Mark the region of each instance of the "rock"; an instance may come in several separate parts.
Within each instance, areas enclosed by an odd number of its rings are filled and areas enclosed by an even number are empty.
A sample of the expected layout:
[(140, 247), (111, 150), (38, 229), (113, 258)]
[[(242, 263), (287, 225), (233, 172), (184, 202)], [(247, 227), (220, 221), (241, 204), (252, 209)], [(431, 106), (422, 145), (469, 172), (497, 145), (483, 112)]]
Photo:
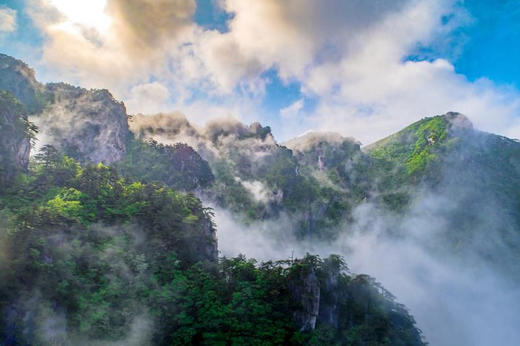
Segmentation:
[(316, 275), (314, 268), (310, 263), (305, 262), (309, 259), (305, 257), (302, 261), (292, 268), (293, 271), (290, 276), (289, 288), (291, 297), (297, 307), (293, 313), (293, 318), (299, 327), (300, 331), (311, 331), (315, 329), (318, 315), (320, 308), (320, 283)]
[(51, 144), (64, 151), (69, 155), (81, 161), (99, 163), (110, 164), (121, 159), (126, 151), (126, 141), (130, 133), (128, 127), (126, 110), (124, 104), (115, 100), (108, 90), (89, 90), (60, 83), (55, 84), (48, 84), (46, 88), (47, 92), (52, 95), (53, 100), (40, 115), (31, 118), (40, 129), (40, 145)]
[(30, 131), (28, 122), (23, 113), (23, 106), (8, 92), (0, 91), (0, 179), (4, 184), (6, 180), (10, 180), (18, 171), (27, 169), (28, 165), (31, 146), (30, 143)]
[(444, 115), (444, 116), (447, 121), (454, 127), (460, 129), (473, 129), (473, 125), (471, 121), (464, 115), (460, 113), (456, 112), (449, 112)]
[(31, 114), (40, 112), (44, 107), (47, 101), (47, 97), (45, 93), (44, 86), (37, 82), (34, 71), (29, 66), (23, 62), (6, 55), (0, 53), (0, 90), (8, 91), (14, 95), (26, 109), (27, 112)]
[(324, 276), (321, 281), (321, 289), (320, 306), (318, 318), (318, 323), (320, 324), (324, 323), (330, 325), (335, 328), (338, 328), (339, 312), (339, 303), (341, 294), (339, 286), (339, 279), (342, 268), (342, 260), (337, 256), (331, 256), (324, 261), (324, 265), (322, 269)]
[[(49, 144), (65, 151), (69, 155), (81, 161), (110, 164), (121, 159), (126, 151), (126, 141), (130, 133), (128, 127), (126, 110), (123, 103), (116, 101), (108, 90), (88, 90), (61, 83), (52, 83), (44, 86), (37, 81), (33, 70), (26, 63), (0, 53), (0, 90), (8, 91), (18, 99), (28, 113), (32, 115), (31, 120), (39, 127), (38, 146)], [(26, 143), (19, 148), (18, 159), (22, 162), (28, 162), (25, 158), (30, 144)]]

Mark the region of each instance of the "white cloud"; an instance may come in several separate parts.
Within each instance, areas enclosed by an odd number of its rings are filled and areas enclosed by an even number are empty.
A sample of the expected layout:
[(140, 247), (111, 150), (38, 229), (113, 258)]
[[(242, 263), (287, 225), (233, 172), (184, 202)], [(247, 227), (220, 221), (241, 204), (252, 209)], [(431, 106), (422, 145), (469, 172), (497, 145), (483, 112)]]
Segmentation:
[[(43, 60), (51, 71), (50, 76), (73, 83), (78, 83), (88, 87), (109, 88), (118, 96), (125, 95), (133, 86), (149, 81), (152, 75), (164, 76), (169, 60), (168, 53), (189, 35), (193, 25), (192, 18), (195, 8), (195, 0), (133, 0), (129, 1), (113, 0), (96, 0), (95, 5), (89, 4), (73, 6), (61, 0), (36, 0), (28, 4), (28, 12), (36, 25), (42, 32), (44, 39), (42, 50)], [(100, 20), (91, 21), (92, 17)], [(80, 10), (85, 6), (85, 11)]]
[(0, 6), (0, 32), (8, 32), (6, 33), (12, 32), (16, 30), (16, 19), (17, 11), (13, 9), (6, 7)]
[(403, 61), (417, 42), (428, 42), (432, 40), (442, 17), (446, 12), (446, 7), (425, 1), (415, 3), (402, 12), (394, 14), (363, 35), (363, 45), (354, 53), (345, 55), (341, 60), (314, 68), (303, 81), (305, 89), (320, 96), (320, 103), (315, 113), (309, 116), (310, 124), (328, 130), (340, 131), (346, 135), (353, 135), (364, 143), (368, 143), (391, 133), (424, 116), (439, 114), (452, 110), (466, 113), (478, 128), (494, 132), (505, 133), (520, 115), (520, 104), (515, 96), (519, 93), (514, 90), (501, 90), (490, 82), (485, 80), (470, 82), (463, 76), (456, 73), (453, 66), (447, 61), (442, 59), (431, 61)]
[(296, 101), (290, 105), (280, 110), (280, 115), (284, 118), (290, 118), (298, 115), (298, 114), (302, 109), (304, 106), (304, 100), (303, 98)]
[[(452, 0), (437, 1), (423, 0), (389, 3), (382, 8), (378, 6), (379, 2), (326, 1), (318, 5), (311, 1), (286, 2), (264, 1), (251, 6), (240, 1), (227, 0), (224, 8), (234, 14), (228, 34), (213, 32), (203, 38), (208, 42), (205, 53), (198, 55), (216, 85), (230, 91), (235, 85), (254, 78), (267, 69), (277, 68), (282, 79), (299, 81), (306, 96), (317, 97), (317, 108), (306, 116), (305, 123), (301, 125), (301, 117), (289, 116), (302, 111), (300, 101), (280, 111), (282, 127), (293, 130), (284, 132), (293, 137), (300, 130), (317, 129), (337, 131), (369, 143), (393, 132), (423, 117), (453, 111), (463, 112), (481, 129), (517, 137), (518, 121), (520, 110), (517, 90), (504, 90), (484, 79), (473, 82), (456, 73), (452, 64), (442, 58), (432, 61), (407, 61), (406, 57), (420, 44), (436, 44), (447, 39), (451, 30), (470, 21), (468, 14)], [(452, 18), (448, 23), (442, 23), (445, 16)], [(223, 47), (219, 43), (226, 47), (220, 54), (214, 53)]]
[(132, 114), (139, 113), (153, 114), (168, 110), (167, 108), (170, 95), (167, 87), (158, 82), (154, 82), (152, 83), (146, 83), (135, 86), (131, 89), (130, 94), (126, 102), (128, 112)]
[[(261, 117), (264, 121), (277, 114), (262, 114), (260, 106), (266, 94), (266, 71), (274, 68), (284, 82), (300, 82), (303, 98), (280, 112), (276, 132), (285, 134), (283, 140), (310, 129), (333, 130), (368, 143), (399, 129), (422, 117), (452, 111), (463, 112), (481, 129), (519, 138), (520, 99), (518, 90), (503, 89), (484, 78), (473, 82), (456, 73), (452, 64), (444, 59), (429, 61), (407, 61), (407, 57), (420, 45), (442, 46), (443, 42), (449, 42), (452, 30), (471, 21), (469, 16), (455, 0), (406, 0), (387, 2), (376, 1), (302, 0), (244, 2), (239, 0), (221, 0), (220, 5), (233, 16), (228, 23), (229, 30), (223, 33), (198, 27), (193, 21), (195, 1), (165, 0), (134, 0), (130, 1), (108, 0), (103, 15), (108, 16), (110, 26), (104, 31), (87, 25), (70, 14), (60, 13), (46, 0), (31, 2), (33, 18), (44, 33), (43, 59), (53, 71), (56, 78), (90, 87), (107, 87), (126, 102), (132, 111), (161, 110), (180, 110), (197, 122), (224, 115), (230, 115), (248, 121)], [(136, 96), (151, 79), (169, 89), (169, 103), (160, 97), (151, 97), (143, 104)], [(303, 99), (309, 97), (316, 101), (311, 113), (303, 107)], [(451, 18), (447, 23), (442, 18)]]

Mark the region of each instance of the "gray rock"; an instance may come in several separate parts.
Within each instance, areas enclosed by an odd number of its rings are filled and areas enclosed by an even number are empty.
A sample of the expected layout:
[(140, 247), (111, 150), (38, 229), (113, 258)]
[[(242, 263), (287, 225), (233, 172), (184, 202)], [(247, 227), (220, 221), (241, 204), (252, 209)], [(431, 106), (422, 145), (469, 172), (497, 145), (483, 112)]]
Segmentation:
[(115, 100), (108, 90), (88, 90), (61, 83), (56, 84), (48, 84), (46, 88), (47, 92), (52, 95), (53, 100), (40, 115), (31, 118), (40, 129), (39, 144), (51, 144), (64, 151), (69, 155), (81, 161), (110, 164), (121, 159), (126, 154), (126, 140), (130, 133), (128, 127), (126, 110), (124, 104)]
[(325, 323), (330, 325), (335, 328), (338, 328), (339, 312), (339, 302), (341, 293), (339, 286), (339, 278), (341, 271), (341, 266), (330, 260), (334, 257), (331, 257), (325, 261), (327, 270), (325, 272), (325, 278), (322, 280), (320, 306), (318, 320), (319, 324)]
[(0, 90), (8, 91), (16, 97), (25, 107), (28, 113), (37, 113), (41, 111), (45, 105), (47, 98), (45, 93), (44, 86), (37, 82), (34, 71), (28, 65), (21, 61), (0, 53)]
[(289, 283), (289, 288), (291, 297), (298, 307), (293, 313), (293, 318), (299, 327), (300, 331), (310, 331), (315, 329), (320, 307), (320, 283), (312, 266), (303, 265), (299, 272)]
[(29, 124), (27, 122), (22, 107), (10, 93), (4, 91), (0, 91), (0, 180), (4, 183), (12, 178), (18, 171), (27, 169), (29, 161), (30, 149), (31, 149), (30, 142)]

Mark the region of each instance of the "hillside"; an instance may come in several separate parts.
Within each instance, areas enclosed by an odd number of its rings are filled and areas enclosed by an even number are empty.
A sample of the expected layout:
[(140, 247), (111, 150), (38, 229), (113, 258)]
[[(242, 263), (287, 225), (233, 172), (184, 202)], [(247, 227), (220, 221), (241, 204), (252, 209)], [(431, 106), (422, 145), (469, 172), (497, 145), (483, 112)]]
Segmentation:
[[(89, 345), (280, 344), (368, 344), (423, 345), (424, 339), (413, 318), (373, 277), (351, 274), (341, 257), (332, 255), (323, 259), (312, 255), (281, 261), (257, 262), (253, 259), (219, 257), (213, 213), (192, 192), (218, 199), (230, 195), (223, 173), (213, 170), (220, 164), (224, 172), (241, 172), (243, 177), (258, 175), (285, 193), (285, 207), (295, 212), (302, 192), (312, 199), (308, 191), (296, 190), (300, 182), (310, 183), (296, 171), (297, 163), (291, 151), (274, 143), (269, 130), (259, 125), (230, 127), (212, 126), (206, 137), (216, 146), (229, 145), (225, 158), (208, 164), (194, 149), (184, 144), (166, 145), (136, 137), (128, 131), (126, 109), (105, 90), (87, 90), (63, 84), (39, 85), (30, 69), (20, 61), (2, 55), (3, 62), (0, 78), (10, 78), (0, 95), (1, 160), (0, 227), (0, 343), (7, 345)], [(242, 141), (253, 146), (249, 153), (259, 150), (274, 151), (267, 161), (258, 166), (226, 166), (247, 157), (242, 151), (233, 157), (233, 145), (241, 145)], [(27, 120), (28, 115), (40, 127)]]
[[(373, 158), (374, 175), (380, 178), (376, 186), (377, 198), (393, 210), (406, 211), (419, 201), (434, 196), (444, 201), (445, 207), (437, 207), (439, 215), (445, 225), (438, 235), (446, 239), (441, 246), (449, 246), (455, 251), (470, 254), (476, 253), (492, 262), (496, 263), (498, 269), (507, 271), (516, 280), (520, 271), (517, 260), (520, 247), (520, 143), (515, 140), (475, 130), (464, 116), (456, 113), (448, 113), (447, 115), (426, 118), (406, 128), (401, 131), (366, 148), (367, 153)], [(436, 209), (429, 212), (436, 213)]]
[[(341, 256), (329, 254), (334, 251), (382, 276), (395, 287), (405, 289), (395, 293), (411, 302), (430, 334), (440, 327), (429, 319), (455, 315), (460, 325), (469, 319), (458, 304), (467, 304), (463, 297), (481, 296), (487, 311), (498, 303), (489, 295), (488, 287), (502, 287), (506, 306), (498, 305), (508, 313), (518, 305), (508, 300), (520, 276), (520, 142), (477, 130), (465, 116), (455, 112), (424, 118), (382, 140), (363, 148), (358, 141), (333, 133), (311, 132), (284, 143), (277, 143), (269, 127), (256, 123), (247, 125), (230, 118), (211, 121), (203, 127), (193, 126), (183, 114), (128, 115), (125, 106), (105, 90), (89, 90), (60, 83), (38, 84), (31, 69), (21, 61), (1, 55), (0, 122), (1, 141), (0, 200), (0, 262), (3, 278), (0, 288), (0, 340), (7, 344), (103, 344), (110, 343), (161, 344), (422, 344), (424, 340), (411, 314), (370, 276), (351, 274)], [(261, 262), (244, 257), (253, 246), (278, 259), (288, 257), (296, 248), (296, 259)], [(409, 291), (409, 286), (422, 293), (421, 306)], [(218, 235), (235, 244), (217, 244)], [(453, 286), (454, 296), (440, 293)], [(381, 270), (389, 264), (392, 276)], [(227, 258), (229, 248), (240, 249)], [(471, 287), (482, 287), (476, 294)]]

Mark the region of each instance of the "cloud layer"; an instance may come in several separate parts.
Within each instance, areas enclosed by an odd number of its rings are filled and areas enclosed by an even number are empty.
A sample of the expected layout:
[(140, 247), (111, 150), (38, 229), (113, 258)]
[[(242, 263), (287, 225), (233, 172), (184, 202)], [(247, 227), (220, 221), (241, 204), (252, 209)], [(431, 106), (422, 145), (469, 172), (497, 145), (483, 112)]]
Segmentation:
[(16, 16), (17, 12), (11, 8), (0, 6), (0, 33), (4, 32), (4, 33), (8, 32), (7, 33), (15, 31), (16, 27)]
[[(520, 106), (518, 90), (505, 88), (483, 78), (473, 82), (458, 73), (448, 60), (442, 59), (418, 61), (410, 58), (420, 46), (438, 46), (447, 45), (454, 30), (471, 22), (471, 16), (454, 0), (347, 1), (327, 0), (317, 3), (311, 0), (263, 1), (252, 4), (237, 0), (223, 0), (215, 3), (230, 15), (225, 32), (205, 29), (194, 21), (196, 1), (162, 0), (107, 0), (103, 15), (109, 17), (109, 26), (104, 29), (81, 22), (60, 11), (54, 0), (39, 0), (30, 5), (32, 17), (44, 34), (43, 59), (56, 78), (94, 87), (108, 87), (127, 103), (130, 112), (150, 113), (181, 110), (196, 122), (231, 115), (246, 121), (258, 120), (276, 124), (283, 141), (310, 129), (332, 130), (357, 138), (366, 144), (382, 137), (422, 117), (454, 110), (464, 113), (481, 129), (520, 138)], [(299, 98), (273, 111), (262, 108), (262, 104), (269, 104), (271, 95), (265, 89), (271, 81), (265, 74), (273, 70), (282, 83), (295, 83), (300, 87)]]

